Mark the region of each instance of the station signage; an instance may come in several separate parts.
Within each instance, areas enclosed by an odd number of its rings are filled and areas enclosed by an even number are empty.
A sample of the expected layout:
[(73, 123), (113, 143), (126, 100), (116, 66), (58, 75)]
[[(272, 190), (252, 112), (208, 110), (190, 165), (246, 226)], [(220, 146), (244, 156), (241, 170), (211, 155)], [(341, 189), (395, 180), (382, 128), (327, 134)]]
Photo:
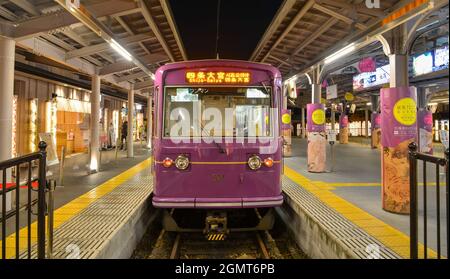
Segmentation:
[(326, 87), (326, 99), (328, 100), (337, 98), (337, 85), (335, 85), (337, 84)]
[(205, 84), (248, 84), (251, 80), (251, 76), (250, 72), (236, 72), (214, 71), (187, 71), (185, 74), (185, 79), (187, 83), (195, 84), (200, 83)]

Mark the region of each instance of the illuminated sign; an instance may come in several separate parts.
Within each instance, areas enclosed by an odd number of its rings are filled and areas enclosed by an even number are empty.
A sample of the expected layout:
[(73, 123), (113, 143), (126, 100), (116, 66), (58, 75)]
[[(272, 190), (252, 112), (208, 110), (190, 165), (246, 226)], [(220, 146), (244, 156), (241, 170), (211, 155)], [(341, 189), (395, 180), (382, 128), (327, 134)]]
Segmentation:
[(377, 67), (375, 72), (360, 73), (360, 74), (354, 76), (353, 79), (353, 87), (354, 91), (362, 90), (375, 86), (382, 85), (390, 82), (390, 68), (389, 64), (378, 68)]
[(217, 84), (226, 83), (224, 84), (241, 83), (250, 83), (251, 77), (250, 72), (223, 72), (201, 71), (187, 71), (185, 75), (186, 81), (188, 83), (200, 83)]

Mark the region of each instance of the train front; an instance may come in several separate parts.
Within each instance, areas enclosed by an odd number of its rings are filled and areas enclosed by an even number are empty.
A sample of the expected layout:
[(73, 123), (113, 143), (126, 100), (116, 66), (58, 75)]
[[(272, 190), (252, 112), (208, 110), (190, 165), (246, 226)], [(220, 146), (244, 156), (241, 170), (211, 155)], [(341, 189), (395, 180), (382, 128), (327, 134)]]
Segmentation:
[(163, 208), (205, 208), (209, 209), (274, 207), (282, 204), (283, 199), (281, 193), (282, 147), (279, 124), (281, 97), (281, 77), (278, 70), (268, 65), (237, 61), (212, 60), (177, 63), (166, 65), (157, 70), (154, 95), (156, 123), (154, 139), (153, 166), (154, 187), (153, 206)]

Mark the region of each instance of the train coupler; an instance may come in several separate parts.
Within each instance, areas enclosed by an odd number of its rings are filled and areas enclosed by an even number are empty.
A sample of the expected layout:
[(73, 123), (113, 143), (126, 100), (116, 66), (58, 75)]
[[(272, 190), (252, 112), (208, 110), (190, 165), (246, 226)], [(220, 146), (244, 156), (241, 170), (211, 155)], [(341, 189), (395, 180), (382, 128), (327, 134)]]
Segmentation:
[(227, 219), (226, 212), (220, 211), (221, 212), (212, 211), (208, 211), (205, 221), (205, 226), (204, 233), (207, 240), (212, 241), (216, 241), (225, 240), (225, 239), (229, 233), (229, 229), (227, 227)]

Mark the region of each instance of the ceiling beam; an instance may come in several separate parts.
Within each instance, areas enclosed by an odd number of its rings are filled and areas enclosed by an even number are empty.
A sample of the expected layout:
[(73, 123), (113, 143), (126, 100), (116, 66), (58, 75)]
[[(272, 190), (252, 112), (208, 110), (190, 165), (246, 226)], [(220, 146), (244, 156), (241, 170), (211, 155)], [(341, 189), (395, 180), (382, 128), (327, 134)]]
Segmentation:
[[(79, 57), (91, 55), (97, 53), (106, 51), (111, 49), (111, 47), (109, 43), (103, 43), (95, 45), (89, 46), (88, 46), (68, 52), (66, 56), (67, 58), (65, 59), (71, 59)], [(147, 40), (152, 38), (152, 34), (149, 32), (150, 33), (145, 33), (131, 36), (118, 40), (119, 43), (124, 44), (126, 45), (143, 41)]]
[[(63, 33), (64, 34), (68, 37), (85, 47), (89, 45), (89, 43), (71, 29), (70, 28), (64, 30)], [(95, 53), (97, 54), (110, 63), (114, 63), (115, 61), (113, 57), (105, 53)]]
[(36, 16), (40, 15), (40, 13), (38, 9), (36, 7), (26, 0), (11, 0), (9, 1), (24, 10), (28, 13), (34, 16)]
[(15, 20), (16, 22), (17, 16), (13, 13), (11, 12), (7, 9), (1, 6), (0, 7), (0, 16), (1, 16), (9, 20), (14, 22)]
[(262, 48), (266, 45), (268, 40), (272, 37), (274, 32), (278, 29), (279, 26), (285, 18), (288, 13), (296, 2), (296, 0), (284, 0), (280, 8), (278, 9), (277, 13), (262, 37), (257, 46), (253, 52), (250, 58), (250, 61), (254, 61), (261, 51)]
[(124, 75), (120, 77), (115, 78), (116, 81), (118, 82), (127, 81), (131, 81), (137, 79), (143, 78), (149, 76), (143, 72), (137, 72), (137, 73), (126, 75)]
[(308, 0), (296, 15), (280, 36), (279, 36), (275, 42), (270, 48), (261, 60), (260, 62), (264, 62), (270, 54), (272, 50), (276, 48), (278, 45), (283, 39), (290, 31), (301, 19), (307, 13), (309, 9), (311, 9), (315, 2), (315, 0)]
[(141, 9), (142, 14), (147, 23), (155, 35), (158, 41), (172, 62), (176, 61), (175, 60), (174, 57), (169, 48), (164, 38), (154, 20), (146, 3), (142, 0), (137, 0), (138, 5)]
[[(107, 65), (100, 69), (100, 75), (107, 75), (117, 73), (136, 68), (137, 66), (132, 62), (122, 60), (122, 61)], [(154, 53), (156, 54), (150, 54), (139, 58), (141, 62), (147, 64), (153, 64), (157, 62), (166, 60), (167, 56), (163, 54), (159, 53)]]
[[(66, 10), (59, 10), (58, 12), (41, 15), (23, 22), (17, 23), (12, 33), (13, 36), (17, 41), (36, 36), (37, 33), (46, 32), (56, 29), (68, 26), (75, 23), (78, 23), (78, 19), (73, 16)], [(133, 1), (119, 0), (121, 1), (114, 1), (114, 4), (111, 4), (111, 1), (104, 1), (87, 6), (87, 9), (97, 18), (105, 16), (109, 16), (118, 13), (137, 8), (136, 3)]]
[(346, 16), (341, 12), (343, 11), (335, 11), (326, 7), (323, 6), (316, 3), (317, 4), (314, 4), (313, 8), (318, 10), (322, 12), (340, 20), (350, 25), (352, 25), (354, 22), (355, 24), (355, 27), (361, 30), (365, 30), (368, 28), (364, 24), (358, 23), (355, 23), (355, 21), (352, 19)]
[[(41, 37), (54, 44), (65, 51), (69, 51), (75, 49), (73, 46), (56, 37), (53, 35), (45, 33), (40, 33)], [(92, 57), (86, 57), (85, 59), (91, 63), (96, 66), (100, 66), (104, 63), (102, 63), (98, 60)]]
[(134, 90), (139, 90), (151, 87), (153, 86), (153, 80), (145, 80), (147, 81), (138, 82), (134, 83)]
[(160, 0), (160, 3), (166, 18), (168, 22), (177, 44), (182, 56), (183, 60), (187, 60), (187, 57), (184, 45), (179, 34), (178, 29), (173, 17), (172, 10), (170, 7), (169, 1), (167, 0)]
[[(122, 27), (126, 30), (129, 35), (135, 35), (135, 34), (124, 20), (119, 16), (115, 17), (114, 17)], [(138, 42), (138, 43), (143, 50), (148, 54), (150, 54), (150, 52), (147, 47), (146, 48), (142, 41)]]

